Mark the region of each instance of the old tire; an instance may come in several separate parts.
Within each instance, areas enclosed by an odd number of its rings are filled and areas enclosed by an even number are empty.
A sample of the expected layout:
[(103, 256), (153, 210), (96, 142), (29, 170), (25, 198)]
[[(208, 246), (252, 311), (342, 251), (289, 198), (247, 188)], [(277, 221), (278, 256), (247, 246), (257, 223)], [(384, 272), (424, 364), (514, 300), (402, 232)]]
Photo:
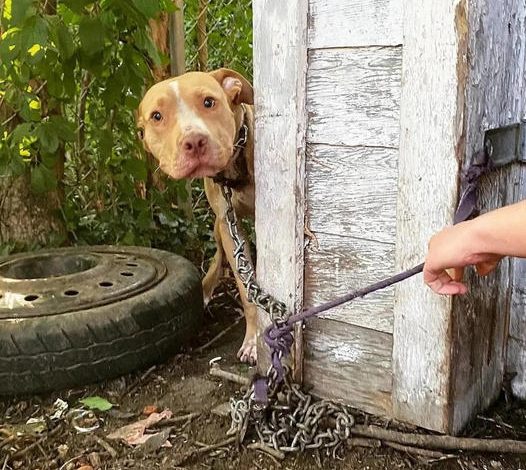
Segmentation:
[[(102, 246), (53, 250), (31, 254), (22, 254), (0, 259), (0, 395), (26, 394), (67, 388), (112, 378), (165, 360), (176, 353), (193, 337), (201, 323), (203, 312), (202, 290), (199, 273), (189, 261), (171, 253), (147, 248)], [(76, 267), (59, 268), (55, 276), (48, 272), (32, 273), (26, 280), (23, 273), (28, 264), (27, 257), (36, 256), (44, 270), (64, 259), (71, 263), (79, 253), (84, 261), (73, 263)], [(140, 285), (118, 286), (122, 275), (149, 278)], [(115, 282), (99, 281), (114, 270), (119, 278)], [(118, 294), (107, 291), (108, 283)], [(134, 274), (121, 269), (136, 270)], [(88, 298), (82, 300), (83, 290)], [(124, 269), (119, 263), (126, 263)]]

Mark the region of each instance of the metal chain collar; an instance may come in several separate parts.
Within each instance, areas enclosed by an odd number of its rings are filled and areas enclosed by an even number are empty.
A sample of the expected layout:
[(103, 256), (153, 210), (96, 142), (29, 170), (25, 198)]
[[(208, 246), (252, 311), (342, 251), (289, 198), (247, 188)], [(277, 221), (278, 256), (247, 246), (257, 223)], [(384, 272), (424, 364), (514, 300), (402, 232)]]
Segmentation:
[[(262, 444), (283, 452), (295, 452), (307, 449), (327, 449), (327, 453), (335, 457), (343, 442), (350, 438), (351, 429), (355, 422), (349, 406), (327, 400), (315, 400), (312, 395), (301, 390), (300, 385), (292, 382), (290, 368), (284, 364), (283, 381), (278, 380), (279, 375), (272, 364), (267, 372), (266, 381), (268, 388), (268, 404), (263, 406), (255, 400), (255, 384), (251, 386), (242, 398), (230, 400), (232, 422), (227, 435), (237, 435), (239, 443), (242, 443), (249, 428), (253, 428)], [(247, 292), (248, 300), (267, 312), (276, 326), (284, 325), (290, 316), (285, 304), (263, 291), (256, 281), (254, 267), (245, 253), (245, 241), (239, 233), (237, 219), (232, 202), (232, 188), (222, 185), (222, 192), (227, 204), (226, 220), (234, 245), (234, 257), (236, 261), (236, 270)], [(281, 361), (282, 351), (277, 354)]]

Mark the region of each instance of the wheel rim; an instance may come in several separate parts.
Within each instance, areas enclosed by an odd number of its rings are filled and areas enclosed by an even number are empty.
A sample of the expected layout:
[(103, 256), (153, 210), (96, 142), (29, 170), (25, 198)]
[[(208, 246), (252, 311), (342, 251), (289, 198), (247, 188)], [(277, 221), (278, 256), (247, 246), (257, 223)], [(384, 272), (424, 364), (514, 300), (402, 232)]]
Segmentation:
[(54, 315), (91, 308), (115, 302), (136, 295), (153, 287), (165, 277), (167, 270), (163, 262), (155, 258), (126, 248), (101, 249), (90, 247), (88, 248), (69, 248), (40, 253), (16, 255), (0, 262), (0, 319), (15, 319), (39, 316)]

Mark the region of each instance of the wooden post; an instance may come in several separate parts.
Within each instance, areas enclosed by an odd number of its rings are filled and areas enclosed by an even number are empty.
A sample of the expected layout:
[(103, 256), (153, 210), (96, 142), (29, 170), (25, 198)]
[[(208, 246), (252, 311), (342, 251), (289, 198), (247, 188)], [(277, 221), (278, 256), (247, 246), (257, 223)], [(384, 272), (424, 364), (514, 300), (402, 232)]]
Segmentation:
[[(483, 146), (485, 130), (519, 122), (524, 103), (520, 98), (524, 79), (524, 2), (520, 0), (497, 1), (477, 0), (468, 5), (466, 0), (443, 2), (413, 0), (405, 2), (398, 202), (398, 212), (396, 270), (406, 269), (424, 259), (428, 241), (432, 234), (451, 223), (457, 200), (457, 180), (461, 164)], [(472, 279), (470, 295), (453, 299), (436, 295), (423, 286), (421, 277), (407, 281), (396, 287), (393, 356), (393, 412), (395, 418), (443, 432), (457, 433), (477, 411), (489, 405), (498, 393), (502, 383), (508, 323), (510, 267), (504, 260), (499, 271), (486, 279)], [(484, 209), (490, 209), (511, 202), (508, 192), (513, 191), (513, 167), (488, 177), (480, 192)]]
[(170, 35), (169, 40), (170, 62), (170, 72), (173, 77), (185, 73), (185, 41), (184, 18), (184, 0), (173, 0), (177, 10), (170, 15)]
[(206, 71), (208, 67), (208, 49), (207, 42), (208, 38), (207, 33), (207, 20), (208, 0), (199, 0), (198, 14), (197, 25), (197, 31), (198, 65), (200, 71)]
[[(307, 0), (277, 2), (273, 0), (253, 0), (254, 24), (254, 77), (256, 120), (255, 177), (257, 182), (256, 195), (257, 270), (260, 283), (269, 292), (286, 303), (291, 311), (299, 311), (302, 307), (303, 279), (304, 186), (305, 134), (306, 123), (305, 100), (305, 84), (307, 61), (306, 37), (307, 31)], [(295, 372), (296, 380), (301, 380), (301, 325), (296, 329)], [(260, 340), (258, 351), (258, 365), (264, 373), (268, 364), (268, 352)], [(258, 320), (260, 333), (269, 323), (268, 315), (261, 311)], [(268, 63), (272, 57), (272, 66)]]
[[(505, 365), (509, 318), (524, 322), (526, 315), (523, 293), (526, 286), (526, 278), (517, 278), (521, 264), (513, 264), (513, 260), (507, 258), (500, 263), (499, 270), (486, 278), (472, 275), (469, 295), (456, 298), (453, 305), (452, 352), (452, 379), (451, 388), (454, 392), (452, 424), (452, 430), (458, 430), (480, 409), (487, 407), (498, 395), (501, 389)], [(524, 115), (526, 108), (525, 56), (526, 52), (526, 3), (522, 0), (477, 0), (469, 3), (467, 23), (469, 31), (469, 57), (477, 58), (470, 61), (467, 77), (463, 132), (466, 148), (466, 164), (470, 162), (472, 155), (483, 146), (485, 131), (518, 123)], [(482, 212), (510, 204), (526, 194), (524, 186), (519, 187), (523, 166), (516, 164), (491, 174), (484, 181), (479, 194)], [(522, 329), (521, 335), (523, 342), (526, 329)]]
[[(179, 75), (184, 74), (186, 70), (185, 63), (185, 41), (184, 18), (184, 0), (174, 0), (174, 3), (177, 8), (175, 12), (171, 13), (169, 19), (169, 41), (170, 63), (170, 73), (172, 77)], [(185, 189), (187, 194), (186, 198), (178, 196), (177, 201), (178, 206), (182, 209), (188, 219), (193, 219), (192, 200), (192, 186), (190, 180), (185, 180)]]

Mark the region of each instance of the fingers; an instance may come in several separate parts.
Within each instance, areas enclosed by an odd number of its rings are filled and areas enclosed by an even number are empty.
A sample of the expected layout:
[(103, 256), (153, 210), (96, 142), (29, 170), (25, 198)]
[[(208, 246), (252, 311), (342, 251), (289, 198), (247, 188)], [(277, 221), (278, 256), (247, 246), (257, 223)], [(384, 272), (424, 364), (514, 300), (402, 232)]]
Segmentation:
[(453, 278), (444, 270), (437, 273), (424, 267), (424, 282), (435, 292), (444, 295), (461, 295), (467, 293), (467, 286), (458, 280), (462, 279), (463, 269), (456, 269), (453, 274), (454, 278)]

